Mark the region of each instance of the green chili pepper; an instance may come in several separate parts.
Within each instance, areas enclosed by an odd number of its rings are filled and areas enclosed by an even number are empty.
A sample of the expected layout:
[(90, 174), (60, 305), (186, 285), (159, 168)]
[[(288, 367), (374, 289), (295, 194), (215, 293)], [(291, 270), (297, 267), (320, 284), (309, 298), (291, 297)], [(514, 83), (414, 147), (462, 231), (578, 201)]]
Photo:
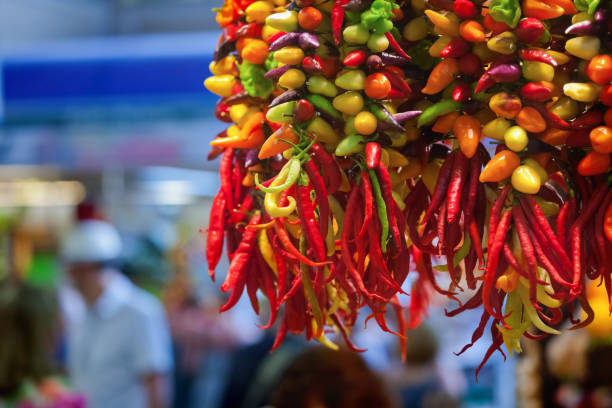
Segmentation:
[(369, 30), (379, 34), (383, 34), (389, 31), (393, 28), (393, 24), (391, 20), (394, 17), (393, 10), (398, 7), (394, 2), (385, 0), (374, 0), (369, 9), (362, 13), (361, 18), (361, 23), (365, 25)]
[[(300, 261), (300, 275), (302, 283), (307, 299), (310, 304), (312, 313), (321, 328), (324, 323), (323, 316), (315, 292), (312, 280), (310, 273), (309, 266)], [(302, 254), (306, 255), (307, 245), (306, 240), (303, 233), (299, 240), (299, 249)]]
[(306, 99), (314, 105), (318, 109), (323, 111), (334, 118), (338, 119), (342, 119), (342, 114), (338, 110), (334, 108), (332, 104), (328, 99), (323, 96), (314, 94), (307, 95)]
[(600, 0), (574, 0), (574, 4), (576, 8), (580, 11), (587, 11), (590, 15), (594, 14), (600, 2)]
[(260, 65), (252, 64), (247, 61), (243, 61), (241, 64), (237, 64), (240, 74), (241, 83), (250, 96), (266, 98), (273, 92), (274, 88), (273, 81), (264, 76), (267, 71)]
[(387, 243), (389, 235), (389, 224), (386, 207), (385, 201), (383, 198), (381, 188), (378, 179), (374, 170), (370, 169), (369, 174), (371, 182), (379, 218), (381, 227), (381, 248), (382, 252), (387, 252)]
[(419, 117), (417, 121), (417, 127), (421, 127), (433, 123), (438, 117), (457, 110), (461, 109), (461, 103), (449, 99), (438, 102), (423, 111)]
[(258, 188), (263, 191), (267, 193), (276, 193), (281, 192), (289, 188), (296, 182), (301, 171), (301, 166), (299, 158), (293, 156), (283, 167), (279, 173), (277, 177), (283, 178), (285, 171), (287, 174), (285, 181), (280, 185), (272, 187), (266, 187), (260, 184), (257, 172), (255, 175), (255, 182)]
[(521, 16), (521, 8), (518, 0), (491, 0), (489, 7), (489, 12), (492, 18), (496, 21), (505, 23), (512, 28), (515, 28)]
[(340, 156), (345, 156), (361, 152), (364, 148), (364, 138), (362, 135), (354, 134), (346, 137), (339, 143), (335, 151), (335, 155)]

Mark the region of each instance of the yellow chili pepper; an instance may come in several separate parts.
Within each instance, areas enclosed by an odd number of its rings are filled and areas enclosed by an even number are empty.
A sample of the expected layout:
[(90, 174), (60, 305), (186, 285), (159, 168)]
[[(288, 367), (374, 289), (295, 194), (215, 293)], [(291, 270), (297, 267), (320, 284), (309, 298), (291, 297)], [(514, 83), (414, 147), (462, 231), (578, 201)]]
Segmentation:
[(275, 275), (277, 275), (277, 268), (276, 259), (274, 255), (273, 250), (268, 237), (266, 230), (262, 230), (258, 232), (257, 240), (259, 249), (267, 265), (268, 265)]
[(450, 12), (445, 14), (439, 13), (433, 10), (425, 10), (424, 12), (434, 26), (438, 34), (442, 34), (447, 35), (454, 37), (459, 36), (459, 19), (454, 13)]

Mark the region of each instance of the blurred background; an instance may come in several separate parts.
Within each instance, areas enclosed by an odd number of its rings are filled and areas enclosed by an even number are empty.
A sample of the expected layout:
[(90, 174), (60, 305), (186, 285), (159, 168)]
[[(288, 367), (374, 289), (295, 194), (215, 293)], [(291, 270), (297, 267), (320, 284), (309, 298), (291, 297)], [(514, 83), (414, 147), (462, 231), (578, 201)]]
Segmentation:
[[(268, 356), (270, 336), (256, 327), (260, 322), (245, 298), (234, 309), (219, 316), (216, 310), (226, 299), (208, 277), (204, 254), (205, 236), (211, 200), (219, 187), (216, 161), (207, 161), (208, 142), (225, 127), (212, 116), (216, 98), (202, 87), (219, 33), (211, 9), (222, 4), (216, 0), (0, 0), (0, 272), (3, 281), (10, 280), (47, 295), (38, 297), (0, 287), (0, 307), (9, 310), (20, 302), (38, 304), (40, 321), (53, 321), (58, 290), (67, 282), (58, 254), (59, 242), (75, 223), (77, 208), (85, 203), (118, 228), (124, 244), (122, 270), (132, 281), (161, 300), (168, 316), (174, 352), (174, 407), (247, 407), (249, 383)], [(434, 297), (425, 327), (408, 336), (415, 358), (404, 365), (399, 360), (397, 337), (383, 333), (373, 324), (365, 331), (360, 324), (353, 335), (356, 345), (369, 350), (361, 355), (400, 406), (443, 406), (488, 407), (539, 406), (536, 397), (551, 390), (541, 376), (544, 351), (539, 345), (529, 345), (523, 361), (506, 361), (496, 352), (475, 381), (474, 373), (489, 344), (487, 334), (463, 355), (455, 356), (470, 339), (481, 315), (477, 312), (446, 319), (443, 309), (456, 307)], [(450, 398), (419, 405), (398, 390), (434, 376)], [(53, 346), (53, 369), (46, 372), (69, 389), (74, 381), (66, 373), (60, 323)], [(11, 365), (6, 356), (14, 353), (15, 344), (7, 340), (0, 342), (0, 382), (10, 377)], [(23, 316), (0, 322), (3, 337), (25, 325)], [(221, 282), (228, 265), (224, 259), (217, 269)], [(517, 374), (523, 388), (522, 395), (516, 393)], [(299, 339), (290, 340), (301, 350), (305, 347)], [(13, 398), (5, 388), (3, 398)]]

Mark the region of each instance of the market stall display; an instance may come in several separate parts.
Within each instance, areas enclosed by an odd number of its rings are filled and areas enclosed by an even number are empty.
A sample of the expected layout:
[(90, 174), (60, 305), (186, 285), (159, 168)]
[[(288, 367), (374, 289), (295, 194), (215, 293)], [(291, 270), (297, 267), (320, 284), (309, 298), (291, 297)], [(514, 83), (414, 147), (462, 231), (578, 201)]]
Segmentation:
[[(601, 280), (611, 296), (612, 200), (609, 157), (612, 152), (612, 74), (610, 9), (596, 0), (490, 0), (482, 4), (468, 0), (334, 0), (272, 0), (227, 0), (216, 16), (223, 30), (205, 87), (221, 97), (214, 114), (230, 126), (213, 140), (209, 160), (220, 155), (221, 187), (213, 202), (208, 233), (207, 256), (212, 279), (225, 244), (231, 263), (222, 290), (232, 292), (221, 312), (233, 307), (245, 290), (258, 313), (257, 290), (267, 297), (272, 311), (267, 329), (280, 319), (276, 347), (287, 332), (303, 333), (333, 348), (326, 329), (337, 331), (354, 351), (349, 334), (360, 310), (367, 304), (380, 328), (403, 337), (405, 329), (418, 324), (427, 306), (428, 286), (460, 303), (448, 316), (481, 307), (482, 317), (468, 347), (481, 337), (490, 321), (492, 342), (482, 363), (505, 344), (509, 354), (521, 351), (519, 340), (558, 333), (556, 326), (568, 315), (576, 330), (589, 324), (594, 317), (584, 291), (586, 280)], [(407, 309), (398, 302), (404, 281), (412, 270), (416, 275)], [(385, 313), (388, 305), (397, 313), (397, 333), (386, 324)], [(467, 287), (476, 294), (463, 304), (455, 296)], [(436, 274), (448, 274), (450, 287), (441, 287)], [(587, 316), (577, 321), (579, 307)]]

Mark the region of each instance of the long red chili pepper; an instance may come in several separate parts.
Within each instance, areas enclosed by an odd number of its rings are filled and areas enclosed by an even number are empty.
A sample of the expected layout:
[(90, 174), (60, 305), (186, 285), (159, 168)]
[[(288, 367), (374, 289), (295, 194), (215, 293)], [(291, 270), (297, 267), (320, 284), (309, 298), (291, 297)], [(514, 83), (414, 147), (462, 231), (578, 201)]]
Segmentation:
[(445, 250), (446, 248), (446, 232), (447, 226), (446, 219), (447, 205), (442, 205), (439, 212), (438, 217), (437, 223), (438, 243), (438, 254), (440, 257)]
[(364, 352), (368, 350), (366, 349), (360, 349), (358, 348), (351, 342), (346, 329), (342, 323), (339, 317), (335, 313), (330, 315), (330, 317), (334, 323), (338, 328), (345, 342), (348, 349), (354, 352)]
[(260, 286), (260, 274), (257, 266), (255, 261), (250, 263), (247, 272), (246, 284), (247, 294), (251, 304), (252, 309), (258, 316), (260, 311), (259, 305), (259, 301), (257, 296), (257, 292)]
[(209, 275), (214, 283), (215, 280), (215, 269), (220, 259), (223, 249), (224, 237), (226, 201), (223, 194), (222, 190), (220, 190), (213, 200), (210, 212), (206, 250), (206, 254), (208, 265)]
[(287, 319), (287, 315), (286, 313), (281, 322), (281, 324), (277, 332), (275, 337), (274, 342), (270, 350), (270, 352), (274, 351), (275, 350), (281, 345), (285, 338), (288, 331)]
[(539, 309), (540, 307), (537, 301), (537, 263), (534, 245), (529, 233), (529, 228), (523, 212), (520, 206), (514, 206), (512, 212), (517, 232), (523, 253), (527, 261), (528, 267), (530, 300), (535, 308)]
[(265, 294), (268, 299), (270, 306), (270, 315), (268, 323), (260, 328), (264, 329), (268, 329), (275, 323), (277, 315), (277, 308), (275, 307), (277, 303), (277, 295), (275, 285), (274, 285), (272, 272), (263, 259), (259, 251), (255, 251), (256, 263), (257, 267), (255, 268), (259, 273), (263, 281), (263, 289), (265, 290)]
[(489, 218), (488, 237), (488, 241), (489, 245), (493, 241), (495, 233), (498, 227), (497, 225), (501, 216), (501, 212), (505, 204), (506, 199), (511, 189), (511, 185), (506, 185), (497, 198), (492, 207)]
[[(225, 292), (234, 287), (236, 283), (244, 273), (250, 257), (251, 252), (255, 243), (257, 234), (257, 230), (253, 229), (246, 229), (243, 234), (242, 239), (232, 258), (228, 272), (225, 281), (221, 286), (221, 290)], [(249, 225), (255, 225), (259, 223), (261, 219), (261, 213), (257, 212), (250, 219)]]
[(582, 231), (586, 223), (593, 215), (608, 191), (608, 184), (602, 183), (592, 196), (585, 209), (580, 214), (572, 226), (570, 236), (573, 266), (573, 274), (571, 295), (575, 297), (579, 292), (580, 281), (582, 276), (581, 251)]
[[(461, 313), (466, 310), (470, 310), (478, 308), (482, 303), (482, 286), (481, 286), (472, 297), (468, 301), (461, 305), (456, 309), (449, 311), (445, 309), (445, 315), (449, 317), (455, 316)], [(487, 314), (488, 317), (488, 313)]]
[[(378, 295), (370, 293), (365, 286), (362, 278), (355, 266), (353, 262), (351, 253), (348, 242), (348, 234), (349, 228), (345, 228), (342, 233), (341, 238), (341, 242), (342, 260), (346, 266), (349, 273), (357, 285), (359, 290), (369, 297), (376, 297), (386, 301), (386, 300)], [(355, 188), (351, 193), (347, 202), (345, 214), (345, 219), (350, 219), (354, 214), (360, 189)]]
[(477, 197), (478, 191), (479, 179), (481, 164), (477, 154), (468, 160), (470, 160), (470, 173), (468, 181), (468, 194), (467, 201), (465, 205), (465, 222), (469, 223), (472, 219)]
[(342, 26), (344, 20), (345, 10), (341, 7), (348, 3), (349, 0), (336, 0), (333, 6), (331, 13), (331, 18), (332, 32), (335, 44), (339, 46), (341, 36)]
[(384, 261), (378, 238), (379, 234), (378, 233), (376, 223), (374, 219), (371, 219), (368, 226), (369, 252), (370, 260), (377, 269), (376, 273), (384, 282), (398, 292), (405, 293), (397, 282), (394, 281), (387, 267), (387, 263)]
[[(564, 249), (554, 233), (541, 209), (533, 197), (521, 197), (520, 201), (523, 206), (528, 208), (531, 211), (539, 228), (544, 234), (547, 240), (547, 243), (552, 246), (552, 248), (560, 259), (562, 266), (568, 270), (571, 270), (571, 263)], [(527, 209), (525, 211), (528, 215)]]
[(570, 197), (564, 204), (561, 208), (557, 216), (556, 223), (557, 235), (561, 241), (565, 249), (567, 249), (567, 241), (566, 234), (567, 220), (570, 207), (570, 202), (576, 199), (572, 198), (574, 197)]
[(600, 263), (601, 275), (605, 276), (605, 275), (610, 273), (609, 256), (608, 252), (606, 250), (606, 239), (604, 235), (604, 220), (606, 211), (612, 199), (612, 191), (609, 191), (606, 196), (602, 204), (596, 213), (593, 224), (594, 224), (594, 229), (596, 244), (602, 258)]
[(386, 32), (385, 35), (388, 40), (390, 45), (393, 50), (403, 57), (407, 59), (411, 59), (411, 58), (401, 47), (391, 32)]
[(315, 164), (312, 160), (308, 160), (303, 166), (310, 180), (316, 195), (318, 208), (319, 208), (319, 227), (320, 233), (323, 239), (327, 236), (329, 224), (330, 209), (329, 207), (328, 194), (324, 183), (320, 173)]
[(456, 152), (450, 179), (447, 191), (447, 204), (446, 219), (448, 223), (455, 223), (459, 215), (461, 208), (461, 195), (467, 174), (468, 166), (468, 158), (460, 150)]
[(511, 211), (505, 211), (494, 234), (494, 238), (489, 243), (489, 253), (486, 267), (484, 275), (482, 298), (484, 307), (487, 312), (496, 319), (503, 320), (503, 316), (495, 313), (490, 302), (490, 296), (496, 276), (497, 266), (501, 252), (509, 226), (511, 217)]
[(370, 219), (372, 218), (374, 202), (371, 183), (368, 174), (365, 172), (361, 172), (362, 188), (362, 194), (364, 198), (364, 217), (363, 224), (356, 238), (357, 239), (361, 239), (365, 233), (368, 227)]
[(275, 229), (281, 243), (289, 253), (291, 255), (297, 260), (307, 265), (312, 266), (322, 266), (327, 264), (330, 262), (314, 262), (309, 259), (298, 251), (293, 244), (283, 224), (283, 219), (276, 218)]
[(555, 67), (558, 65), (556, 60), (549, 54), (545, 50), (531, 49), (521, 49), (519, 52), (519, 57), (525, 61), (531, 61), (542, 62)]
[(379, 178), (383, 197), (385, 200), (387, 207), (387, 212), (390, 228), (398, 249), (399, 250), (402, 246), (401, 242), (402, 240), (396, 218), (393, 210), (394, 206), (397, 206), (392, 194), (392, 188), (390, 178), (387, 167), (380, 161), (377, 171)]
[(324, 260), (326, 255), (325, 244), (317, 223), (314, 208), (311, 201), (310, 194), (311, 190), (304, 180), (298, 184), (296, 191), (297, 195), (296, 199), (297, 209), (301, 223), (302, 228), (302, 232), (306, 238), (310, 248), (312, 248), (316, 259), (319, 262)]
[(467, 350), (472, 347), (475, 343), (477, 341), (482, 337), (487, 324), (490, 318), (490, 316), (485, 310), (481, 316), (479, 324), (475, 330), (472, 335), (471, 342), (467, 344), (458, 352), (453, 354), (458, 356), (462, 354)]
[(232, 166), (234, 158), (234, 149), (230, 148), (226, 148), (221, 159), (219, 166), (219, 173), (220, 177), (221, 189), (223, 191), (226, 202), (226, 207), (231, 214), (234, 208), (233, 198), (232, 183)]
[(478, 227), (474, 219), (470, 219), (468, 226), (468, 230), (471, 240), (472, 249), (474, 248), (478, 259), (479, 267), (482, 267), (483, 261), (482, 245), (481, 236), (480, 232), (478, 231)]
[(421, 223), (426, 224), (435, 211), (440, 207), (444, 201), (451, 175), (455, 158), (455, 151), (446, 158), (440, 170), (432, 198), (429, 206)]
[(327, 193), (332, 194), (338, 190), (342, 180), (341, 171), (335, 160), (325, 149), (321, 144), (315, 143), (311, 148), (313, 159), (320, 165), (322, 170), (321, 173), (324, 179), (327, 183)]

